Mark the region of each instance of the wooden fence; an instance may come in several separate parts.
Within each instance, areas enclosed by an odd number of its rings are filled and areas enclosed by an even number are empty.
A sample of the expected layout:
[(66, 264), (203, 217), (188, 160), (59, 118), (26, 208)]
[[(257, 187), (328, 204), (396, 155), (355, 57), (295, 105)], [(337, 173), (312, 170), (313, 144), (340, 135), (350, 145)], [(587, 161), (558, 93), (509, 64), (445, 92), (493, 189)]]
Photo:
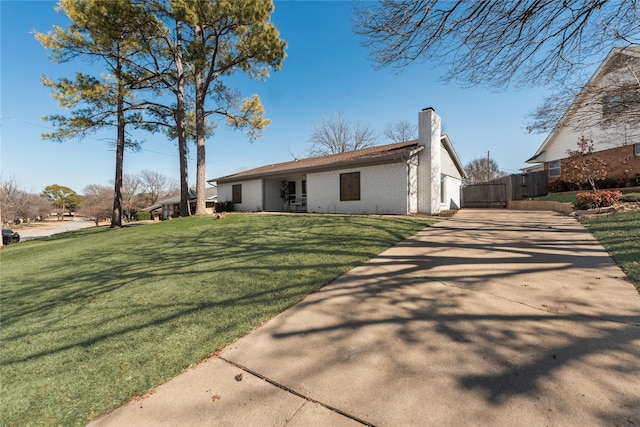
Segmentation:
[(509, 201), (514, 200), (522, 200), (547, 194), (546, 187), (548, 180), (548, 175), (547, 171), (541, 171), (525, 174), (515, 174), (499, 178), (485, 183), (463, 186), (461, 192), (462, 208), (483, 208), (506, 207)]

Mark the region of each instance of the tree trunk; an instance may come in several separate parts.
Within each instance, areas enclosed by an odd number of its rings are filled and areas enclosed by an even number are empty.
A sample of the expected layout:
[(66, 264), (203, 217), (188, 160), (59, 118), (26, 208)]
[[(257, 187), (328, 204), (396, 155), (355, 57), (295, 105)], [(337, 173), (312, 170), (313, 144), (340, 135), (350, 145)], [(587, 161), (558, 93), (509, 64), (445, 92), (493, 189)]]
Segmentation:
[[(116, 147), (116, 157), (114, 187), (114, 199), (111, 223), (112, 228), (122, 226), (122, 193), (123, 171), (124, 143), (124, 122), (122, 123), (118, 123), (118, 139)], [(118, 106), (118, 116), (120, 117), (121, 111), (120, 113), (121, 106)]]
[(176, 122), (178, 141), (180, 168), (180, 216), (190, 216), (191, 214), (189, 199), (188, 170), (187, 140), (186, 133), (185, 114), (184, 91), (184, 79), (182, 41), (181, 22), (176, 21), (176, 57), (175, 59), (178, 79), (177, 83), (178, 89), (177, 93)]
[[(196, 132), (197, 158), (196, 185), (196, 210), (195, 215), (206, 215), (205, 178), (205, 121), (204, 112), (205, 114), (204, 104), (206, 96), (206, 92), (203, 86), (203, 80), (202, 69), (198, 68), (195, 72), (194, 78), (195, 80), (195, 110)], [(202, 31), (199, 25), (195, 25), (195, 38), (199, 39)]]
[(121, 59), (120, 63), (115, 72), (118, 86), (117, 113), (117, 130), (116, 153), (114, 188), (114, 199), (111, 223), (110, 228), (122, 227), (122, 195), (123, 173), (123, 162), (125, 146), (125, 126), (124, 103), (124, 88), (120, 77), (121, 71)]

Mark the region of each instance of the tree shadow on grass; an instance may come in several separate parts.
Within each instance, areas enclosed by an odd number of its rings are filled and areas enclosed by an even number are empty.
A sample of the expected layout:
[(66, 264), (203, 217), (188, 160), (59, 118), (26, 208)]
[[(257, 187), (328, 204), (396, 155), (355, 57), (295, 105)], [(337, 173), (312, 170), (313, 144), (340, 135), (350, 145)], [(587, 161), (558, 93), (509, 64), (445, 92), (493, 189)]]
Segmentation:
[[(7, 410), (16, 415), (11, 422), (18, 424), (32, 420), (33, 410), (55, 423), (78, 423), (91, 410), (99, 413), (131, 397), (132, 390), (143, 392), (172, 376), (300, 300), (305, 296), (394, 243), (410, 229), (417, 230), (415, 223), (409, 221), (401, 227), (365, 218), (322, 219), (243, 216), (229, 216), (223, 221), (200, 219), (175, 220), (170, 223), (130, 229), (81, 230), (42, 241), (32, 242), (2, 260), (22, 256), (24, 261), (9, 274), (3, 269), (2, 312), (3, 355), (1, 363), (7, 391), (29, 384), (27, 395), (10, 392), (16, 397), (3, 408), (3, 420)], [(76, 409), (61, 407), (59, 397), (78, 390), (86, 397), (65, 400)], [(121, 378), (129, 370), (139, 380), (128, 382)], [(102, 384), (125, 384), (124, 389), (116, 387), (106, 390)], [(375, 227), (376, 233), (368, 232), (366, 227)], [(164, 365), (160, 371), (149, 365)]]
[[(376, 224), (383, 232), (371, 236), (335, 234), (334, 221), (304, 218), (291, 222), (291, 228), (299, 228), (285, 237), (282, 227), (272, 223), (252, 225), (242, 221), (233, 232), (202, 227), (192, 232), (181, 232), (169, 228), (164, 233), (159, 224), (153, 227), (158, 236), (153, 240), (130, 238), (107, 249), (102, 245), (97, 252), (86, 246), (86, 239), (115, 238), (119, 235), (126, 236), (127, 230), (81, 230), (71, 233), (71, 238), (57, 237), (52, 240), (70, 244), (84, 240), (81, 249), (40, 267), (50, 273), (51, 281), (39, 271), (41, 280), (33, 280), (28, 271), (11, 278), (12, 284), (3, 288), (3, 340), (8, 344), (27, 340), (37, 344), (2, 359), (3, 365), (33, 360), (74, 348), (82, 348), (136, 331), (157, 327), (182, 317), (205, 313), (213, 315), (222, 308), (235, 308), (233, 316), (244, 316), (240, 307), (266, 307), (255, 318), (257, 323), (298, 301), (311, 292), (400, 239), (398, 228), (390, 226), (385, 230), (384, 221)], [(346, 217), (342, 221), (355, 231), (358, 219)], [(43, 339), (44, 336), (58, 336), (61, 340)], [(34, 323), (24, 327), (26, 319), (34, 319)]]

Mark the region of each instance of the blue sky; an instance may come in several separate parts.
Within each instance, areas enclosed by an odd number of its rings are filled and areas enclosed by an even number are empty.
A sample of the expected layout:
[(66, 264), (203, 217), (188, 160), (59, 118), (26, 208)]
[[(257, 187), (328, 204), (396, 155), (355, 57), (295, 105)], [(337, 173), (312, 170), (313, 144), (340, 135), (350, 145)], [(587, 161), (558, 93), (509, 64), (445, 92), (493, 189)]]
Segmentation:
[[(398, 74), (386, 69), (376, 71), (365, 49), (352, 31), (350, 1), (277, 1), (273, 21), (288, 44), (287, 56), (280, 71), (274, 72), (265, 82), (255, 82), (237, 75), (227, 82), (247, 96), (257, 93), (264, 103), (266, 117), (272, 120), (262, 137), (251, 143), (242, 132), (228, 131), (221, 125), (207, 142), (207, 179), (223, 176), (245, 169), (291, 160), (293, 155), (304, 158), (311, 127), (319, 122), (322, 117), (342, 113), (348, 121), (366, 123), (380, 133), (379, 143), (388, 143), (381, 134), (385, 125), (400, 120), (417, 121), (418, 111), (431, 105), (441, 117), (443, 125), (463, 163), (489, 155), (507, 172), (515, 173), (536, 150), (546, 135), (529, 135), (525, 128), (526, 115), (543, 101), (545, 88), (496, 91), (485, 88), (464, 88), (454, 84), (445, 85), (439, 79), (447, 70), (434, 68), (429, 64), (414, 64)], [(24, 190), (36, 193), (53, 183), (67, 186), (80, 193), (88, 183), (110, 185), (114, 175), (115, 154), (111, 144), (112, 134), (101, 133), (81, 141), (75, 140), (59, 143), (41, 139), (40, 134), (51, 130), (41, 116), (63, 112), (40, 82), (42, 74), (53, 78), (72, 77), (76, 71), (88, 69), (83, 61), (57, 65), (49, 61), (46, 50), (34, 39), (33, 31), (48, 32), (54, 24), (67, 26), (66, 17), (55, 12), (55, 1), (14, 1), (0, 0), (1, 28), (0, 98), (2, 179), (14, 178)], [(125, 174), (137, 174), (145, 168), (178, 179), (177, 146), (161, 134), (144, 134), (145, 143), (141, 152), (126, 152), (124, 162)], [(190, 150), (190, 185), (195, 186), (195, 150)]]

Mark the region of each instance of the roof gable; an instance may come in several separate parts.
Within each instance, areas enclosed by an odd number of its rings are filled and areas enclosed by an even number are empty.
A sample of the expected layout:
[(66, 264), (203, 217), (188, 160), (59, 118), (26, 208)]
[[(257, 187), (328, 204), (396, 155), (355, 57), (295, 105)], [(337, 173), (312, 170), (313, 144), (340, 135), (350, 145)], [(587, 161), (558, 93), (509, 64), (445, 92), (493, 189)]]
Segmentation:
[[(558, 160), (555, 158), (549, 158), (549, 153), (554, 150), (554, 146), (557, 144), (563, 133), (574, 119), (581, 109), (587, 108), (589, 104), (588, 99), (592, 97), (596, 94), (602, 95), (601, 90), (598, 90), (614, 67), (614, 63), (620, 60), (622, 55), (628, 58), (640, 61), (640, 46), (630, 46), (613, 48), (597, 69), (584, 87), (583, 87), (567, 110), (545, 139), (533, 156), (526, 161), (528, 163), (543, 163), (550, 160)], [(570, 148), (575, 148), (576, 139)]]
[(468, 178), (461, 162), (450, 140), (446, 134), (443, 134), (441, 140), (443, 145), (457, 169), (463, 179)]

